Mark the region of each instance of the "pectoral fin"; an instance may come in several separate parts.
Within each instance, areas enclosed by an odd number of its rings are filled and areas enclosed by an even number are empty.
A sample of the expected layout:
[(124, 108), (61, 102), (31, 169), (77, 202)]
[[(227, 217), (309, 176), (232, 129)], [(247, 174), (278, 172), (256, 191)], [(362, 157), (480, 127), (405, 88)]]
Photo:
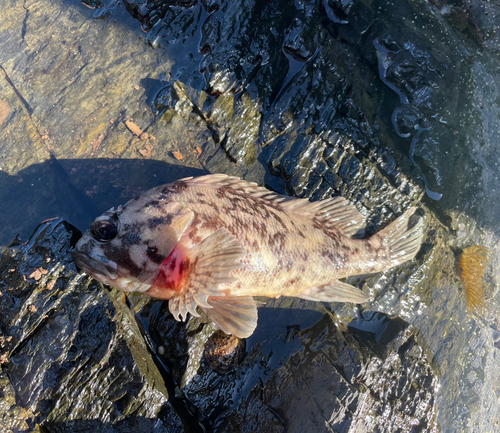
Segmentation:
[(233, 271), (242, 267), (240, 260), (246, 255), (246, 251), (241, 246), (239, 241), (225, 229), (220, 229), (196, 245), (185, 252), (183, 257), (175, 261), (174, 265), (179, 267), (178, 274), (182, 283), (177, 292), (169, 301), (169, 310), (177, 320), (185, 320), (188, 312), (198, 317), (195, 307), (199, 306), (205, 310), (213, 308), (208, 299), (213, 296), (220, 297), (225, 295), (220, 289), (222, 284), (237, 281), (230, 275)]
[(210, 296), (207, 301), (211, 308), (200, 307), (204, 313), (223, 331), (228, 334), (231, 334), (239, 338), (246, 338), (250, 336), (256, 328), (257, 322), (257, 312), (256, 303), (253, 297), (233, 297), (229, 296), (223, 297), (216, 297)]
[(337, 280), (332, 283), (325, 285), (309, 288), (302, 293), (299, 297), (307, 300), (329, 302), (343, 302), (362, 303), (366, 301), (369, 297), (356, 287)]

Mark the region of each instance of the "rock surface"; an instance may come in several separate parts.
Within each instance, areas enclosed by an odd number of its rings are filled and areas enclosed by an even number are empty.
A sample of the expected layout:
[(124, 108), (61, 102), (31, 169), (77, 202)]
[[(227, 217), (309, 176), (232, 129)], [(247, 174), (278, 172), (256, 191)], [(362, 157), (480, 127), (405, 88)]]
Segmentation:
[[(247, 341), (247, 355), (240, 365), (227, 372), (214, 371), (210, 362), (203, 358), (195, 367), (192, 360), (197, 357), (196, 349), (201, 343), (188, 336), (200, 328), (200, 322), (193, 320), (188, 326), (186, 344), (167, 347), (163, 355), (165, 362), (175, 364), (174, 374), (185, 396), (197, 407), (200, 419), (213, 432), (249, 432), (260, 431), (279, 432), (382, 431), (410, 431), (418, 424), (420, 431), (435, 432), (440, 431), (436, 417), (436, 394), (440, 374), (439, 369), (424, 339), (416, 329), (400, 319), (369, 311), (345, 328), (330, 312), (297, 311), (286, 308), (273, 309), (263, 308), (259, 312), (263, 325)], [(167, 344), (170, 340), (179, 341), (179, 331), (159, 326), (169, 319), (161, 311), (152, 325), (156, 331), (151, 336), (157, 344)], [(199, 334), (204, 342), (214, 328), (207, 324)], [(281, 326), (287, 316), (294, 316), (293, 325)]]
[(162, 377), (147, 349), (144, 339), (131, 312), (120, 299), (120, 293), (103, 290), (101, 285), (87, 278), (78, 276), (69, 253), (80, 233), (67, 223), (56, 220), (39, 226), (27, 244), (7, 249), (0, 260), (0, 276), (1, 313), (0, 317), (2, 366), (1, 378), (3, 402), (0, 417), (4, 424), (2, 431), (28, 431), (39, 424), (51, 432), (87, 432), (91, 430), (106, 432), (125, 432), (135, 428), (141, 431), (183, 432), (182, 423), (168, 400), (169, 396)]
[[(4, 256), (1, 262), (21, 271), (1, 274), (6, 279), (40, 270), (30, 280), (11, 280), (20, 296), (5, 317), (26, 319), (21, 325), (0, 327), (5, 360), (0, 378), (3, 391), (0, 420), (18, 429), (36, 428), (34, 421), (53, 432), (81, 419), (81, 428), (96, 428), (97, 416), (91, 419), (73, 397), (74, 405), (50, 406), (62, 384), (53, 373), (61, 359), (76, 359), (57, 345), (53, 352), (37, 342), (58, 341), (50, 317), (60, 317), (53, 306), (70, 302), (66, 290), (76, 295), (73, 327), (67, 324), (78, 354), (89, 354), (88, 342), (75, 327), (90, 322), (84, 312), (101, 319), (112, 348), (131, 362), (124, 377), (158, 403), (132, 408), (117, 390), (82, 394), (81, 402), (96, 397), (96, 410), (108, 429), (159, 428), (192, 431), (301, 431), (298, 413), (320, 429), (328, 426), (339, 431), (415, 429), (472, 432), (495, 431), (500, 423), (498, 358), (500, 327), (497, 287), (499, 216), (498, 188), (500, 64), (498, 45), (500, 4), (497, 0), (372, 2), (364, 1), (134, 1), (115, 2), (84, 1), (93, 11), (76, 2), (5, 2), (0, 51), (0, 184), (2, 247), (19, 232), (24, 240), (40, 220), (61, 215), (84, 230), (93, 216), (156, 184), (209, 171), (239, 175), (280, 192), (315, 200), (339, 194), (351, 200), (366, 217), (368, 235), (378, 230), (412, 204), (419, 205), (426, 222), (425, 241), (415, 261), (379, 275), (354, 277), (348, 280), (372, 296), (359, 310), (351, 305), (324, 305), (287, 299), (271, 300), (260, 311), (258, 331), (246, 342), (247, 355), (239, 366), (217, 374), (203, 360), (204, 345), (215, 329), (196, 318), (183, 325), (172, 320), (164, 303), (150, 303), (135, 295), (129, 298), (136, 320), (117, 295), (63, 273), (71, 268), (66, 246), (50, 257), (64, 265), (49, 297), (31, 280), (49, 282), (53, 271), (43, 262), (28, 269), (14, 257)], [(478, 317), (467, 312), (464, 290), (455, 271), (456, 257), (470, 244), (484, 245), (494, 251), (486, 282), (492, 286), (490, 309)], [(22, 370), (34, 375), (33, 389), (21, 384)], [(154, 388), (142, 367), (157, 369)], [(68, 228), (53, 230), (68, 246)], [(40, 360), (41, 374), (36, 377), (31, 360)], [(93, 369), (89, 361), (74, 376)], [(12, 352), (17, 341), (31, 341)], [(32, 244), (15, 249), (28, 254)], [(53, 239), (50, 230), (36, 235)], [(130, 350), (131, 335), (138, 340)], [(157, 414), (162, 425), (151, 422)]]

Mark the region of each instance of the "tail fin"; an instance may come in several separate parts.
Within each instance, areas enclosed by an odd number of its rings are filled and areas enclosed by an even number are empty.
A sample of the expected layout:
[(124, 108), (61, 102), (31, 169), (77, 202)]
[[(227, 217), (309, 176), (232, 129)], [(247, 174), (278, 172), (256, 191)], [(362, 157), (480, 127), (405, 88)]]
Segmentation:
[(408, 223), (410, 218), (414, 213), (416, 209), (412, 207), (381, 231), (374, 235), (377, 239), (388, 251), (388, 258), (390, 263), (390, 267), (395, 266), (413, 259), (420, 247), (423, 235), (423, 219), (420, 217), (417, 223), (408, 229)]

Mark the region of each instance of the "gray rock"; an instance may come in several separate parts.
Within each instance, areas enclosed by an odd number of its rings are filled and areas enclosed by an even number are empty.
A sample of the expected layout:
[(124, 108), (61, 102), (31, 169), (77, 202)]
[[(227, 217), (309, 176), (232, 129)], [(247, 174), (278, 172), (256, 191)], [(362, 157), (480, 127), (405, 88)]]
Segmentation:
[[(440, 377), (440, 368), (424, 338), (418, 330), (401, 319), (367, 310), (347, 327), (328, 311), (300, 310), (282, 303), (272, 308), (260, 308), (259, 313), (259, 327), (246, 343), (247, 355), (241, 363), (229, 370), (214, 369), (214, 358), (207, 360), (199, 352), (215, 328), (203, 320), (192, 318), (186, 327), (171, 322), (170, 314), (161, 308), (151, 316), (151, 335), (154, 343), (163, 347), (161, 357), (165, 363), (172, 366), (172, 372), (182, 394), (196, 407), (200, 421), (215, 432), (296, 431), (379, 431), (392, 432), (397, 426), (404, 432), (410, 432), (417, 424), (422, 431), (435, 432), (440, 431), (437, 421), (436, 393)], [(321, 309), (321, 305), (311, 303), (313, 308)], [(221, 356), (221, 364), (226, 360)]]

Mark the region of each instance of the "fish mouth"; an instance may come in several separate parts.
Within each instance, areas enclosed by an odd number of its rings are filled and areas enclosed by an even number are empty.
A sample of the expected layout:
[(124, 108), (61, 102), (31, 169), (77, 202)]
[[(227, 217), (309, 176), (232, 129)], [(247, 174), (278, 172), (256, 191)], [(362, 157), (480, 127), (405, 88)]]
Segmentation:
[(78, 268), (87, 274), (97, 278), (102, 276), (108, 279), (115, 280), (117, 277), (117, 264), (113, 262), (102, 256), (95, 257), (95, 258), (88, 255), (77, 250), (72, 251), (72, 255)]

